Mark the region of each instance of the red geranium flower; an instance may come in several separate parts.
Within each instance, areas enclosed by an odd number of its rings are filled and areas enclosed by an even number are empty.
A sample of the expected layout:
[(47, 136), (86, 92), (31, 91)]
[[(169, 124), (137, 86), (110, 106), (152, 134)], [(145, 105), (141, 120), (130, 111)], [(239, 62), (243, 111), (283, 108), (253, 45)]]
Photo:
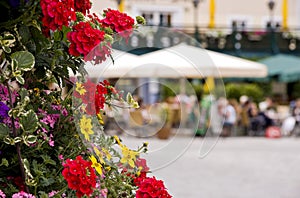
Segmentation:
[(41, 0), (40, 3), (42, 10), (43, 15), (42, 20), (43, 25), (45, 34), (48, 35), (50, 30), (54, 31), (58, 29), (61, 30), (63, 25), (64, 26), (68, 26), (71, 21), (75, 21), (76, 19), (76, 14), (74, 8), (74, 0), (66, 0), (62, 1), (58, 0)]
[(100, 63), (105, 60), (106, 60), (106, 58), (111, 52), (109, 47), (110, 45), (109, 43), (105, 43), (105, 45), (102, 45), (101, 42), (104, 42), (104, 38), (105, 32), (98, 29), (93, 28), (90, 23), (91, 22), (80, 22), (73, 27), (73, 31), (68, 33), (67, 36), (68, 39), (71, 43), (69, 47), (69, 53), (74, 56), (76, 56), (83, 55), (85, 60), (86, 61), (90, 61), (94, 60), (96, 63)]
[(118, 33), (125, 38), (128, 38), (129, 36), (132, 32), (134, 25), (134, 19), (129, 16), (125, 13), (122, 13), (117, 10), (108, 9), (104, 11), (105, 18), (101, 20), (103, 27), (108, 27), (112, 29), (114, 31)]
[(91, 8), (91, 4), (89, 0), (76, 0), (75, 3), (75, 11), (78, 12), (82, 12), (85, 16), (87, 12), (88, 14), (89, 12), (89, 11)]
[(93, 192), (93, 190), (96, 186), (96, 175), (94, 170), (91, 166), (92, 162), (84, 160), (81, 156), (77, 156), (75, 160), (69, 159), (67, 159), (65, 164), (63, 164), (64, 168), (62, 172), (62, 174), (65, 179), (68, 183), (69, 188), (75, 190), (76, 190), (76, 196), (80, 198), (81, 197), (85, 195), (90, 196)]
[(105, 94), (109, 93), (107, 92), (107, 88), (101, 83), (100, 82), (97, 86), (95, 97), (95, 102), (96, 114), (99, 114), (100, 112), (100, 110), (104, 109), (104, 105), (106, 100), (105, 99)]
[(136, 198), (146, 198), (144, 197), (151, 198), (170, 198), (172, 197), (167, 191), (162, 180), (158, 180), (154, 177), (140, 177), (135, 180), (135, 184), (139, 187), (136, 193)]

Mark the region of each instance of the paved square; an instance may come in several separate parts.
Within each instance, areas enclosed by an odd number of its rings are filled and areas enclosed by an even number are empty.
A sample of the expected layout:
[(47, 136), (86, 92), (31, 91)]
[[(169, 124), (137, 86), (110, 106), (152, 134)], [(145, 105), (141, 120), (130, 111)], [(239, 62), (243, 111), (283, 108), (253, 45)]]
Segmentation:
[[(300, 138), (290, 137), (291, 138), (269, 139), (262, 137), (237, 137), (221, 138), (216, 141), (216, 138), (210, 137), (203, 139), (186, 135), (173, 137), (167, 140), (160, 140), (156, 138), (136, 138), (126, 136), (121, 136), (124, 143), (134, 149), (144, 141), (149, 142), (149, 154), (143, 156), (149, 161), (148, 164), (157, 178), (164, 180), (166, 186), (171, 194), (176, 198), (263, 198), (300, 198)], [(215, 145), (209, 153), (204, 157), (200, 158), (200, 154), (208, 150), (212, 145)], [(200, 147), (204, 142), (206, 146)]]

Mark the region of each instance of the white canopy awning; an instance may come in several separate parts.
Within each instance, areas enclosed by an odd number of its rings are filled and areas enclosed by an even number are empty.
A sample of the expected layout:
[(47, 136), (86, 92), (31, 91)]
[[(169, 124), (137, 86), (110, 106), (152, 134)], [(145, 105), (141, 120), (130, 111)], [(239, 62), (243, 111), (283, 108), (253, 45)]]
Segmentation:
[(115, 50), (112, 55), (114, 59), (114, 64), (110, 61), (106, 61), (106, 63), (99, 65), (86, 64), (85, 68), (88, 72), (90, 77), (95, 78), (141, 78), (145, 77), (164, 78), (179, 78), (183, 77), (192, 78), (201, 78), (209, 76), (216, 77), (265, 77), (267, 74), (267, 68), (263, 64), (224, 54), (184, 44), (181, 44), (176, 46), (160, 50), (139, 56)]

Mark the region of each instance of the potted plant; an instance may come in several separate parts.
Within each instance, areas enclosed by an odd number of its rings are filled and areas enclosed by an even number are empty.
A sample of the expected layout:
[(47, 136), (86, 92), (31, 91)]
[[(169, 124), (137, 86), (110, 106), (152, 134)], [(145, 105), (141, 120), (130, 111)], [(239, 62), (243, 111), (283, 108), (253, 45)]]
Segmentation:
[[(0, 74), (0, 197), (141, 197), (171, 197), (160, 180), (146, 175), (149, 170), (141, 154), (147, 151), (147, 142), (136, 149), (131, 149), (124, 145), (117, 136), (111, 137), (103, 134), (103, 121), (101, 115), (104, 110), (104, 105), (112, 105), (112, 100), (118, 100), (130, 107), (138, 107), (130, 95), (126, 99), (122, 99), (118, 91), (107, 81), (96, 83), (91, 82), (80, 69), (83, 62), (88, 61), (99, 63), (110, 57), (111, 45), (114, 41), (113, 36), (118, 33), (118, 38), (127, 38), (136, 27), (138, 23), (144, 23), (143, 18), (138, 16), (135, 20), (124, 13), (110, 9), (104, 10), (102, 18), (90, 12), (91, 5), (88, 0), (34, 0), (20, 1), (4, 1), (5, 6), (3, 12), (7, 13), (0, 23)], [(75, 73), (81, 73), (81, 77), (75, 80), (71, 79), (69, 73), (70, 69)], [(68, 93), (62, 93), (65, 87), (71, 88)]]

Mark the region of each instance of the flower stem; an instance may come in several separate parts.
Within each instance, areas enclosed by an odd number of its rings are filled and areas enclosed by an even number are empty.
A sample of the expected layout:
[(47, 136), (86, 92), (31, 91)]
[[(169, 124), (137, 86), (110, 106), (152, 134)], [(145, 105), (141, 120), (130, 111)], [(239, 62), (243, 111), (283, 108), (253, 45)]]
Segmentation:
[[(21, 151), (20, 143), (17, 143), (16, 145), (16, 149), (18, 157), (18, 160), (20, 167), (21, 174), (22, 180), (25, 186), (25, 192), (29, 193), (29, 189), (25, 182), (25, 172), (24, 165), (22, 160)], [(11, 116), (12, 124), (13, 136), (16, 137), (18, 136), (15, 124), (15, 120), (13, 116)], [(11, 108), (13, 108), (13, 103), (11, 91), (10, 87), (7, 81), (5, 83), (8, 90), (10, 103), (11, 104)]]

